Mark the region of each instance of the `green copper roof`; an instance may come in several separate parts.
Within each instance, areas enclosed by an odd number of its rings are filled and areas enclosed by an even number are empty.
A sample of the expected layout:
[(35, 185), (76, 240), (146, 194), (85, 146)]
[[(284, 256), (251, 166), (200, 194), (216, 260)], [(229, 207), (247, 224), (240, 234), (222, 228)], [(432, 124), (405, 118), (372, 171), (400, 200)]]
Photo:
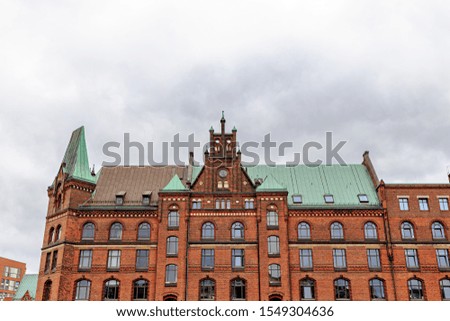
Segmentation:
[[(310, 167), (303, 165), (292, 167), (288, 167), (281, 165), (275, 166), (259, 165), (252, 167), (247, 167), (246, 169), (249, 176), (252, 180), (259, 178), (269, 180), (268, 185), (272, 186), (275, 180), (280, 185), (286, 187), (289, 193), (288, 200), (288, 205), (295, 205), (292, 200), (292, 195), (302, 194), (302, 204), (298, 206), (305, 206), (347, 207), (380, 206), (376, 191), (365, 165), (325, 165), (314, 167)], [(334, 204), (326, 204), (324, 200), (324, 194), (332, 194), (334, 197)], [(369, 201), (368, 203), (359, 203), (358, 194), (367, 194)], [(258, 187), (264, 187), (265, 182)]]
[(177, 174), (175, 174), (170, 181), (162, 190), (163, 191), (187, 191), (188, 189), (184, 186), (179, 177)]
[(36, 291), (38, 279), (38, 275), (36, 274), (25, 274), (22, 279), (18, 289), (15, 294), (14, 299), (15, 300), (21, 300), (24, 295), (28, 291), (30, 296), (34, 299), (35, 299), (36, 295)]
[(193, 169), (192, 172), (192, 176), (191, 180), (193, 184), (195, 182), (203, 167), (204, 166), (193, 166), (192, 169)]
[(264, 180), (262, 184), (261, 185), (257, 187), (256, 191), (258, 192), (267, 191), (287, 191), (286, 187), (281, 185), (273, 176), (269, 174)]
[(96, 177), (91, 175), (91, 172), (89, 166), (88, 156), (86, 144), (85, 137), (84, 127), (82, 126), (73, 132), (68, 146), (67, 147), (64, 157), (63, 162), (66, 165), (63, 168), (64, 173), (68, 174), (68, 176), (73, 178), (82, 180), (93, 183), (96, 183)]

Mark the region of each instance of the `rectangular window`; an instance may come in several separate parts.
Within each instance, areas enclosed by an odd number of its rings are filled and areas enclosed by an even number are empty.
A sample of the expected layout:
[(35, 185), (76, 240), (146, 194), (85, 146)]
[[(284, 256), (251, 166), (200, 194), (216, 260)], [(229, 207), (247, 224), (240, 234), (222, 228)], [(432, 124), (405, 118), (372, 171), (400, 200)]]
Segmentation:
[(346, 269), (346, 253), (345, 249), (333, 249), (333, 253), (334, 267), (336, 269)]
[(192, 202), (192, 209), (201, 209), (201, 202), (200, 200), (196, 200)]
[(400, 198), (398, 199), (399, 201), (399, 206), (400, 210), (404, 211), (408, 211), (409, 209), (409, 203), (408, 198)]
[(439, 203), (441, 212), (442, 211), (447, 211), (449, 210), (448, 199), (449, 198), (439, 198)]
[(9, 275), (9, 268), (10, 267), (6, 266), (5, 265), (4, 270), (3, 276), (8, 277)]
[(44, 271), (47, 273), (50, 271), (51, 257), (51, 252), (49, 252), (46, 254), (46, 258)]
[(293, 203), (296, 204), (302, 204), (302, 195), (293, 195), (292, 198)]
[(428, 198), (419, 198), (419, 207), (421, 211), (428, 211), (429, 209), (428, 202)]
[(310, 249), (300, 249), (300, 268), (303, 270), (311, 270), (313, 267), (312, 254), (312, 250)]
[(232, 249), (232, 268), (238, 268), (236, 269), (243, 268), (244, 268), (244, 250), (242, 249)]
[(110, 270), (119, 270), (120, 268), (120, 264), (121, 250), (109, 250), (108, 253), (108, 260), (107, 269)]
[(92, 260), (92, 250), (82, 250), (80, 251), (79, 264), (79, 269), (83, 270), (87, 270), (91, 268)]
[(202, 269), (206, 270), (210, 270), (214, 268), (214, 249), (202, 249)]
[(379, 249), (367, 249), (367, 253), (368, 263), (369, 269), (377, 269), (375, 270), (381, 269), (381, 266)]
[(149, 250), (136, 250), (136, 270), (147, 270), (148, 268), (149, 254)]
[(53, 257), (52, 261), (51, 270), (54, 271), (56, 270), (58, 257), (58, 251), (54, 251), (53, 253)]
[(437, 258), (438, 266), (440, 269), (445, 269), (445, 270), (450, 268), (449, 263), (448, 250), (446, 249), (436, 249), (436, 254)]
[(329, 204), (334, 203), (334, 199), (333, 195), (329, 194), (325, 195), (324, 196), (325, 203)]
[(116, 202), (115, 202), (117, 206), (123, 205), (124, 201), (124, 197), (122, 196), (116, 196)]
[(418, 259), (417, 250), (415, 249), (405, 249), (406, 264), (408, 269), (418, 269), (419, 267), (419, 263)]
[(360, 203), (368, 203), (369, 201), (367, 194), (359, 194), (358, 197)]
[(146, 206), (150, 205), (150, 195), (148, 194), (144, 194), (142, 197), (142, 205)]
[(254, 209), (254, 200), (245, 200), (245, 209)]

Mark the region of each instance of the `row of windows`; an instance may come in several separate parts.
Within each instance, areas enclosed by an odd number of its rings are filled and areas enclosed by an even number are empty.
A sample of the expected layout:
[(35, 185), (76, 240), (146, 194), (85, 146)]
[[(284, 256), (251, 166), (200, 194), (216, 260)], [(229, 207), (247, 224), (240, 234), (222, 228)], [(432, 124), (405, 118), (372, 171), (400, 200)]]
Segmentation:
[[(122, 240), (123, 228), (121, 223), (116, 222), (111, 225), (109, 235), (109, 240)], [(84, 224), (82, 231), (82, 240), (94, 240), (95, 236), (95, 225), (89, 221), (88, 223)], [(151, 227), (149, 223), (144, 222), (144, 223), (139, 224), (138, 229), (137, 240), (150, 240), (150, 233)]]
[[(335, 300), (351, 300), (351, 293), (350, 280), (343, 278), (339, 278), (333, 281), (334, 293)], [(199, 300), (216, 300), (216, 284), (215, 280), (207, 278), (199, 281)], [(316, 281), (310, 278), (305, 278), (300, 281), (300, 300), (316, 300)], [(384, 280), (378, 278), (369, 279), (369, 284), (370, 298), (373, 300), (386, 300), (386, 295)], [(412, 278), (407, 281), (408, 292), (410, 300), (425, 300), (423, 280)], [(230, 300), (246, 300), (246, 280), (239, 278), (230, 281)], [(116, 279), (111, 279), (104, 282), (103, 293), (103, 300), (119, 300), (120, 281)], [(149, 282), (144, 279), (140, 279), (133, 282), (133, 300), (148, 300), (148, 294)], [(76, 282), (75, 287), (75, 300), (89, 300), (91, 287), (91, 281), (84, 279)], [(439, 282), (442, 300), (446, 300), (450, 299), (450, 279), (442, 279)]]
[(3, 276), (5, 277), (16, 278), (20, 278), (21, 274), (21, 270), (22, 269), (13, 267), (5, 266), (4, 269)]
[[(437, 240), (446, 238), (443, 224), (437, 221), (436, 221), (432, 223), (431, 228), (432, 238)], [(401, 229), (402, 239), (415, 239), (415, 236), (414, 227), (411, 222), (406, 221), (401, 224)]]
[[(419, 196), (418, 201), (419, 209), (422, 211), (429, 211), (429, 201), (427, 197), (424, 197), (420, 198)], [(410, 206), (409, 205), (409, 198), (405, 197), (400, 197), (399, 199), (398, 197), (399, 206), (400, 210), (404, 211), (408, 211)], [(448, 211), (449, 209), (448, 198), (446, 197), (441, 197), (437, 200), (439, 200), (439, 206), (441, 211)]]
[(15, 281), (6, 279), (2, 279), (0, 285), (0, 290), (15, 291), (17, 291), (18, 287), (19, 287), (20, 283), (19, 281)]
[(44, 270), (45, 273), (49, 273), (51, 270), (52, 272), (56, 271), (58, 256), (58, 251), (56, 250), (57, 251), (49, 252), (46, 254), (46, 258)]

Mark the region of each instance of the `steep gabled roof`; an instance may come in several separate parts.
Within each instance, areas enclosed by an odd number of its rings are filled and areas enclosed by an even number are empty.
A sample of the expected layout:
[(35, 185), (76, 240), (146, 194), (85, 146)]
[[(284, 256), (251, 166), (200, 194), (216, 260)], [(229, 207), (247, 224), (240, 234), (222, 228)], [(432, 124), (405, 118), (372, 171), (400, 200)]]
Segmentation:
[(176, 173), (169, 182), (162, 190), (163, 191), (187, 191), (188, 189), (186, 186), (185, 187)]
[(14, 300), (21, 300), (28, 290), (29, 296), (33, 299), (35, 299), (38, 279), (38, 275), (36, 274), (27, 274), (25, 275), (24, 275), (14, 297)]
[(74, 131), (71, 136), (71, 138), (66, 150), (63, 160), (63, 172), (68, 175), (69, 178), (73, 178), (93, 183), (96, 183), (96, 177), (91, 175), (91, 172), (89, 166), (88, 156), (85, 138), (84, 125)]
[(281, 185), (270, 173), (264, 180), (262, 184), (261, 185), (257, 187), (256, 191), (258, 192), (267, 191), (287, 191), (287, 189), (286, 187)]

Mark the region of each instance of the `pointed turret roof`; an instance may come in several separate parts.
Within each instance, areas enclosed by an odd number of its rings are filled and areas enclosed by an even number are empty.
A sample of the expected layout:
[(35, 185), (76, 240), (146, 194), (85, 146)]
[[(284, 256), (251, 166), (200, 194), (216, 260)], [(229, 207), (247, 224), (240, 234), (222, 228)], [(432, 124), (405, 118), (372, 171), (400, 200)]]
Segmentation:
[(162, 190), (163, 191), (187, 191), (188, 189), (188, 188), (184, 186), (179, 177), (177, 174), (174, 175), (170, 181)]
[(92, 175), (89, 166), (88, 156), (85, 138), (84, 125), (73, 132), (69, 143), (66, 150), (63, 160), (63, 172), (68, 175), (69, 178), (73, 178), (93, 183), (96, 183), (96, 177)]
[(286, 187), (282, 186), (272, 175), (268, 175), (264, 180), (262, 184), (256, 188), (257, 192), (266, 191), (287, 191)]

